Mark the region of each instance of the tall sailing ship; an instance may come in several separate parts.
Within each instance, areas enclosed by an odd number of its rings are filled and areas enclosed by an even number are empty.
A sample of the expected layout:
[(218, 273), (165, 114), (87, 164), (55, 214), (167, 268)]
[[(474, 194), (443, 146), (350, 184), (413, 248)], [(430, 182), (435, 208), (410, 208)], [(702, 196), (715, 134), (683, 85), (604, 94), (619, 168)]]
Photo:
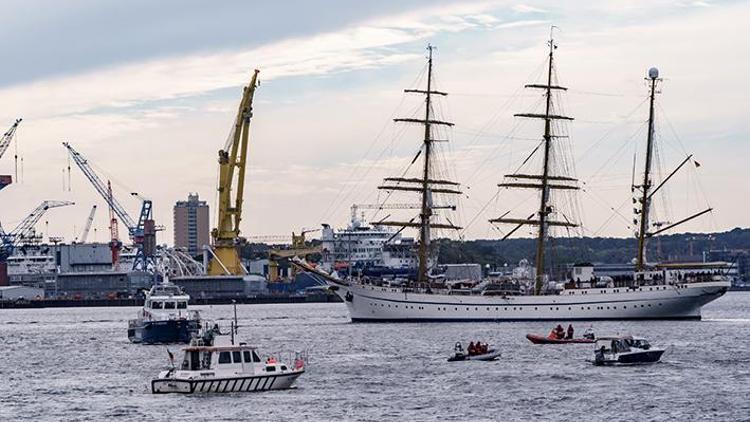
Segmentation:
[(421, 124), (424, 128), (421, 178), (386, 178), (382, 190), (415, 192), (421, 195), (421, 213), (409, 221), (380, 221), (380, 225), (419, 229), (418, 257), (419, 265), (416, 281), (396, 286), (380, 280), (366, 280), (359, 278), (339, 279), (296, 259), (296, 264), (320, 277), (345, 301), (352, 320), (364, 322), (429, 321), (571, 320), (622, 319), (700, 319), (702, 306), (722, 296), (730, 285), (730, 278), (714, 267), (697, 264), (667, 265), (652, 265), (646, 262), (646, 243), (650, 237), (711, 211), (706, 210), (649, 233), (649, 213), (653, 196), (677, 170), (655, 187), (651, 169), (654, 144), (654, 100), (659, 79), (656, 69), (649, 70), (650, 103), (647, 145), (643, 184), (632, 188), (638, 195), (638, 249), (633, 274), (625, 280), (605, 281), (593, 277), (592, 269), (574, 268), (576, 275), (561, 282), (550, 281), (545, 273), (545, 252), (551, 227), (573, 228), (579, 225), (556, 210), (551, 199), (553, 192), (572, 192), (578, 188), (576, 179), (555, 169), (555, 143), (559, 138), (555, 133), (556, 122), (573, 119), (558, 113), (553, 100), (553, 92), (563, 92), (567, 88), (557, 85), (553, 76), (555, 44), (550, 38), (546, 83), (526, 85), (527, 88), (543, 90), (545, 97), (544, 113), (523, 113), (515, 116), (541, 120), (544, 124), (544, 134), (539, 149), (542, 167), (536, 174), (510, 174), (500, 186), (508, 188), (531, 189), (539, 191), (538, 211), (526, 218), (501, 217), (489, 220), (493, 223), (513, 225), (506, 238), (524, 226), (537, 227), (535, 267), (534, 279), (497, 286), (487, 280), (469, 289), (453, 287), (432, 276), (429, 266), (431, 252), (430, 235), (432, 229), (461, 229), (450, 222), (435, 222), (435, 210), (447, 207), (433, 204), (433, 194), (457, 195), (460, 183), (435, 177), (432, 163), (433, 127), (453, 124), (434, 118), (432, 111), (432, 97), (448, 95), (433, 88), (432, 61), (432, 48), (428, 46), (427, 85), (426, 90), (405, 90), (425, 95), (424, 119), (395, 119), (399, 121)]

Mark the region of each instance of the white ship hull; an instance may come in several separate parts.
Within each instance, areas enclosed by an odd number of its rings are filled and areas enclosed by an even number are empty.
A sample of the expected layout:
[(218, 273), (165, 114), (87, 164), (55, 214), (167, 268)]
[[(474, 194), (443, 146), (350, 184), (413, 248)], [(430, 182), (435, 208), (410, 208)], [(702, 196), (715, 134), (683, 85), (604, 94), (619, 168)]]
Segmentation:
[(633, 289), (625, 287), (564, 290), (558, 295), (524, 296), (493, 296), (437, 294), (406, 292), (400, 288), (341, 282), (329, 280), (329, 284), (344, 301), (354, 322), (427, 322), (565, 320), (642, 319), (700, 319), (702, 306), (722, 296), (730, 285), (730, 281), (724, 280), (665, 285), (644, 286)]

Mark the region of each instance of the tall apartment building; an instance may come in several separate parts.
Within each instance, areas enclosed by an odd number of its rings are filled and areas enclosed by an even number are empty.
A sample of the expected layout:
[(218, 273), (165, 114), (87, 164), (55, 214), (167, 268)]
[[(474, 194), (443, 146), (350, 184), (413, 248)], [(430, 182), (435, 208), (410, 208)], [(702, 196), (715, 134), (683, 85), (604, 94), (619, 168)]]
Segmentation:
[(185, 248), (192, 255), (200, 254), (203, 246), (209, 244), (209, 207), (205, 201), (199, 200), (198, 194), (189, 193), (187, 201), (177, 201), (173, 209), (174, 223), (174, 246), (180, 248)]

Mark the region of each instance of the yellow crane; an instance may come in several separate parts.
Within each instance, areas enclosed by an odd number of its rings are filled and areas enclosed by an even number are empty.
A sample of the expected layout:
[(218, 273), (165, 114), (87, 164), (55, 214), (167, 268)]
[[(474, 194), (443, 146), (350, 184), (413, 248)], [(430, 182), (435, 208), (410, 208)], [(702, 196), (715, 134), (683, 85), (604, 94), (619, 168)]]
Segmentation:
[[(319, 246), (310, 246), (306, 244), (305, 234), (317, 231), (320, 229), (314, 230), (303, 230), (299, 236), (292, 232), (292, 246), (288, 249), (270, 249), (268, 260), (268, 279), (272, 282), (276, 282), (280, 280), (279, 271), (279, 261), (295, 257), (304, 257), (313, 254), (320, 253), (323, 249)], [(292, 278), (296, 273), (296, 267), (292, 267)]]
[(212, 255), (207, 271), (209, 275), (245, 275), (246, 271), (241, 263), (237, 247), (242, 242), (239, 238), (249, 132), (249, 125), (252, 114), (252, 102), (255, 90), (258, 84), (257, 76), (259, 72), (256, 68), (248, 86), (244, 87), (243, 94), (233, 128), (224, 149), (218, 151), (219, 173), (218, 191), (219, 195), (217, 227), (212, 230)]

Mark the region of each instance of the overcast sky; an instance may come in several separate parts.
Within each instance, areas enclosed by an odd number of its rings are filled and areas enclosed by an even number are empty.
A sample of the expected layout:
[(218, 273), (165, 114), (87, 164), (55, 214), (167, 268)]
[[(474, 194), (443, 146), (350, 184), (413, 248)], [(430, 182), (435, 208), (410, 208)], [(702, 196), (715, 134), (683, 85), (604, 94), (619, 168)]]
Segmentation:
[[(452, 176), (464, 184), (458, 218), (465, 238), (496, 238), (503, 235), (486, 221), (507, 212), (523, 217), (530, 198), (499, 191), (496, 185), (522, 161), (539, 142), (540, 127), (513, 119), (513, 113), (530, 112), (539, 101), (539, 93), (520, 90), (524, 83), (538, 81), (551, 25), (555, 25), (557, 71), (562, 84), (570, 88), (564, 97), (564, 111), (577, 119), (568, 125), (571, 154), (584, 189), (577, 197), (585, 235), (632, 236), (631, 180), (634, 154), (645, 149), (646, 87), (643, 80), (650, 66), (658, 66), (664, 79), (658, 101), (657, 133), (661, 174), (667, 174), (689, 153), (698, 161), (673, 178), (668, 204), (658, 206), (656, 219), (673, 222), (711, 205), (713, 214), (685, 225), (682, 230), (707, 231), (746, 227), (750, 188), (745, 185), (748, 156), (748, 89), (750, 43), (744, 29), (750, 16), (750, 2), (676, 0), (571, 2), (441, 1), (222, 1), (4, 1), (4, 10), (13, 10), (0, 28), (0, 126), (5, 130), (16, 117), (23, 117), (16, 143), (23, 165), (22, 180), (0, 192), (0, 221), (8, 231), (44, 199), (75, 200), (76, 206), (50, 211), (38, 229), (71, 240), (81, 230), (92, 204), (99, 204), (96, 240), (107, 240), (106, 206), (74, 165), (71, 188), (67, 190), (67, 157), (61, 141), (68, 141), (114, 184), (118, 197), (134, 216), (140, 205), (130, 192), (136, 191), (154, 201), (156, 220), (167, 228), (158, 241), (172, 244), (172, 205), (194, 191), (214, 206), (218, 151), (224, 144), (242, 91), (254, 68), (261, 69), (261, 85), (256, 92), (242, 230), (245, 236), (283, 234), (324, 223), (345, 226), (351, 204), (379, 202), (376, 186), (383, 177), (401, 174), (419, 148), (420, 132), (397, 127), (390, 119), (413, 114), (420, 102), (402, 92), (413, 86), (424, 66), (426, 43), (436, 44), (435, 67), (438, 88), (451, 94), (439, 104), (443, 117), (456, 123), (444, 156)], [(0, 161), (0, 174), (13, 174), (13, 147)]]

